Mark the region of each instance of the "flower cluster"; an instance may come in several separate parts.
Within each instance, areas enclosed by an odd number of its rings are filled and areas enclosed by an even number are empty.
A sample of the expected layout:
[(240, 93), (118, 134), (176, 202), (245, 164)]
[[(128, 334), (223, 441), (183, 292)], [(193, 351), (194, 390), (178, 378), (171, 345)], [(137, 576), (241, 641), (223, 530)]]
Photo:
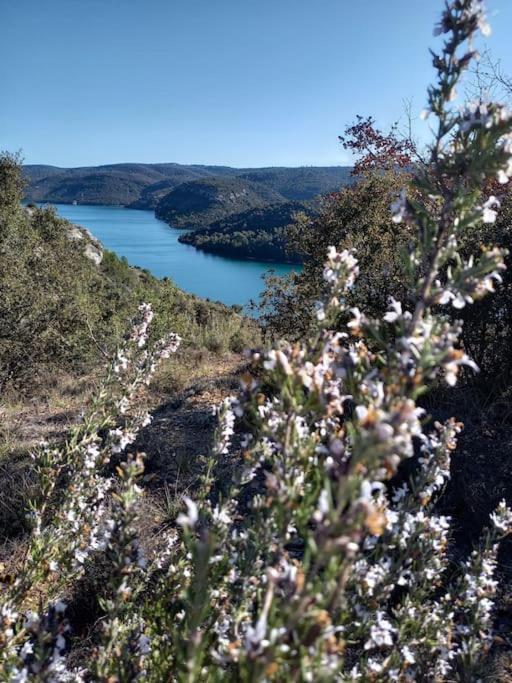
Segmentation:
[[(438, 30), (448, 35), (444, 57), (435, 60), (440, 82), (430, 92), (430, 106), (441, 122), (428, 171), (419, 167), (412, 180), (414, 199), (404, 190), (393, 206), (393, 221), (408, 223), (419, 235), (410, 268), (417, 276), (417, 301), (411, 309), (394, 299), (380, 321), (346, 305), (346, 294), (355, 284), (358, 268), (354, 253), (330, 247), (324, 270), (326, 298), (317, 304), (318, 335), (300, 344), (282, 343), (264, 354), (253, 354), (253, 377), (244, 378), (238, 412), (247, 431), (241, 438), (244, 465), (228, 495), (235, 513), (225, 517), (220, 543), (202, 527), (194, 544), (187, 535), (188, 552), (196, 557), (207, 545), (215, 567), (202, 605), (220, 624), (208, 655), (203, 646), (196, 649), (197, 662), (208, 672), (209, 655), (242, 677), (313, 680), (427, 680), (476, 679), (492, 628), (496, 539), (508, 532), (510, 512), (503, 504), (492, 517), (494, 527), (455, 577), (449, 567), (450, 519), (435, 513), (435, 503), (449, 477), (451, 454), (462, 426), (454, 420), (432, 425), (417, 400), (437, 376), (454, 386), (462, 367), (478, 369), (459, 344), (460, 324), (450, 320), (439, 306), (450, 303), (457, 309), (492, 291), (503, 267), (503, 252), (490, 248), (477, 259), (463, 260), (458, 253), (458, 237), (464, 229), (495, 220), (499, 198), (480, 199), (478, 189), (483, 179), (509, 168), (510, 156), (506, 143), (511, 118), (497, 106), (453, 113), (454, 85), (473, 55), (455, 56), (476, 30), (487, 32), (482, 3), (458, 0), (448, 4)], [(204, 622), (189, 634), (203, 643), (213, 635)], [(205, 499), (197, 508), (197, 518), (214, 518)], [(205, 564), (195, 564), (196, 576), (201, 577)], [(468, 175), (458, 178), (463, 161)], [(486, 152), (472, 161), (480, 145)], [(345, 319), (346, 329), (333, 328)]]
[[(99, 555), (108, 556), (112, 571), (110, 580), (114, 598), (105, 602), (105, 609), (113, 617), (104, 623), (105, 641), (111, 644), (115, 639), (118, 604), (130, 595), (129, 576), (144, 565), (138, 542), (131, 527), (136, 502), (140, 492), (135, 481), (142, 471), (142, 453), (124, 455), (125, 448), (135, 442), (139, 430), (149, 422), (149, 416), (136, 408), (138, 392), (149, 381), (159, 359), (178, 348), (180, 338), (172, 334), (149, 351), (145, 348), (148, 338), (148, 328), (153, 316), (151, 305), (143, 304), (127, 342), (117, 353), (104, 383), (81, 422), (72, 432), (65, 446), (61, 449), (45, 445), (33, 456), (40, 483), (40, 497), (31, 507), (32, 536), (23, 565), (15, 580), (3, 593), (1, 601), (2, 647), (0, 658), (2, 670), (13, 680), (65, 680), (68, 625), (64, 616), (65, 605), (61, 598), (66, 586), (85, 575), (89, 564)], [(32, 600), (32, 591), (46, 582), (51, 587), (47, 592), (48, 604), (41, 604), (39, 612), (26, 612), (22, 606)], [(97, 661), (104, 664), (110, 650), (107, 646)], [(79, 673), (73, 670), (70, 680), (81, 680)], [(117, 476), (111, 475), (113, 465), (117, 465)]]
[(491, 34), (491, 29), (486, 19), (484, 3), (480, 0), (471, 0), (468, 2), (464, 0), (455, 0), (446, 8), (442, 15), (441, 19), (434, 29), (435, 36), (452, 32), (455, 27), (459, 28), (464, 31), (464, 35), (472, 35), (477, 29), (481, 32), (483, 36), (487, 37)]

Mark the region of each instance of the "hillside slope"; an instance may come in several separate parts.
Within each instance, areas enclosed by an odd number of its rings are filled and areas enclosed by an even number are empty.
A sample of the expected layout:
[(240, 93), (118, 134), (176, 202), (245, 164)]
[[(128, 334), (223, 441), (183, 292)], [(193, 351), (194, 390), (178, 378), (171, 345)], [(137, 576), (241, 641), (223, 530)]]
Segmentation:
[(213, 222), (234, 214), (254, 208), (261, 208), (271, 203), (284, 202), (284, 197), (260, 184), (238, 178), (230, 178), (212, 177), (185, 183), (177, 187), (161, 199), (156, 206), (155, 213), (157, 217), (165, 221), (173, 227), (197, 229), (208, 225)]
[(20, 202), (23, 189), (20, 171), (15, 158), (0, 154), (0, 249), (2, 265), (0, 276), (0, 386), (13, 385), (18, 389), (25, 390), (35, 385), (38, 373), (81, 373), (101, 362), (115, 347), (125, 333), (141, 301), (152, 304), (157, 317), (153, 333), (158, 337), (171, 329), (204, 349), (237, 348), (243, 346), (245, 325), (252, 325), (234, 310), (220, 304), (204, 301), (183, 292), (168, 278), (159, 280), (146, 271), (130, 267), (126, 261), (109, 252), (88, 232), (59, 217), (52, 208), (23, 207)]
[(288, 168), (284, 167), (252, 169), (245, 169), (240, 172), (240, 177), (255, 182), (262, 184), (274, 190), (289, 200), (308, 200), (320, 195), (339, 189), (343, 185), (351, 184), (354, 180), (351, 175), (352, 167), (308, 167)]
[(240, 259), (255, 259), (268, 262), (286, 262), (299, 263), (301, 259), (298, 253), (288, 250), (287, 227), (294, 222), (297, 214), (315, 215), (318, 210), (318, 203), (313, 201), (305, 202), (294, 201), (274, 204), (261, 208), (255, 208), (232, 215), (212, 223), (206, 228), (185, 233), (179, 237), (179, 241), (193, 246), (207, 252)]
[(76, 201), (82, 204), (132, 205), (138, 202), (141, 208), (151, 208), (149, 199), (141, 202), (144, 191), (153, 186), (158, 186), (164, 183), (164, 193), (183, 182), (200, 177), (205, 173), (189, 171), (185, 168), (176, 168), (172, 165), (119, 164), (110, 166), (64, 169), (55, 167), (35, 166), (25, 166), (23, 170), (27, 181), (26, 196), (27, 200), (60, 203), (69, 203)]
[(152, 210), (163, 196), (181, 184), (202, 178), (215, 177), (232, 178), (237, 177), (256, 183), (291, 200), (309, 199), (317, 195), (332, 191), (350, 182), (350, 167), (313, 167), (291, 168), (284, 167), (264, 168), (234, 168), (225, 166), (185, 165), (173, 163), (148, 164), (138, 163), (123, 163), (91, 167), (63, 168), (45, 165), (25, 165), (22, 169), (27, 182), (25, 197), (30, 201), (94, 204), (123, 205)]

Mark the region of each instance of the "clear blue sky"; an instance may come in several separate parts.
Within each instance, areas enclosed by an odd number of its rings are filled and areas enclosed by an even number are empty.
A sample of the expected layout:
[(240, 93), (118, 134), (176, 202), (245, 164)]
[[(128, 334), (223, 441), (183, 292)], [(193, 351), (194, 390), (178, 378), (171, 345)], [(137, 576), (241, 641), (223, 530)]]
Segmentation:
[[(22, 149), (26, 162), (73, 166), (127, 161), (226, 164), (239, 166), (341, 164), (351, 161), (337, 142), (337, 136), (357, 113), (374, 115), (384, 129), (403, 114), (403, 99), (411, 99), (415, 114), (425, 105), (425, 88), (432, 74), (428, 47), (436, 44), (431, 31), (442, 5), (441, 0), (0, 0), (0, 21), (3, 29), (0, 45), (0, 149)], [(489, 0), (488, 6), (493, 32), (488, 42), (495, 56), (512, 72), (512, 0)]]

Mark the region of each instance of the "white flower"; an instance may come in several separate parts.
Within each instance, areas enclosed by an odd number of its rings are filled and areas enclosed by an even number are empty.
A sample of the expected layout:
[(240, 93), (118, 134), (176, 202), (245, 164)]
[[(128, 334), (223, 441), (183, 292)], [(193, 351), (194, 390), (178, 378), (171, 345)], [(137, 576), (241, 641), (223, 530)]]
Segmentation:
[(365, 643), (364, 648), (366, 650), (385, 647), (393, 645), (393, 634), (396, 633), (396, 628), (394, 628), (389, 620), (385, 618), (384, 612), (376, 612), (376, 623), (371, 625), (370, 632), (370, 639)]
[(171, 353), (175, 353), (178, 349), (182, 340), (180, 336), (172, 332), (167, 338), (164, 343), (158, 354), (161, 359), (165, 359), (169, 358)]
[(320, 522), (329, 512), (330, 508), (329, 499), (329, 495), (326, 489), (322, 489), (318, 499), (318, 509), (314, 512), (313, 517), (315, 521)]
[(395, 322), (398, 318), (402, 316), (402, 306), (400, 302), (396, 300), (391, 296), (389, 302), (390, 309), (383, 317), (384, 321), (391, 323)]
[(117, 354), (116, 361), (114, 364), (114, 372), (117, 374), (127, 369), (129, 361), (125, 354), (120, 350)]
[(111, 447), (112, 453), (117, 454), (123, 452), (128, 445), (134, 442), (137, 436), (135, 432), (127, 430), (126, 431), (120, 428), (116, 428), (118, 429), (108, 431), (113, 442)]
[(471, 297), (465, 297), (460, 293), (458, 293), (452, 297), (452, 306), (457, 309), (461, 309), (465, 307), (466, 303), (466, 299), (469, 299), (468, 303), (472, 303), (472, 301)]
[(360, 496), (358, 500), (362, 502), (368, 501), (373, 499), (375, 493), (385, 490), (385, 486), (382, 482), (376, 481), (363, 480), (361, 483)]
[(384, 667), (382, 663), (370, 658), (367, 662), (367, 666), (369, 671), (373, 673), (380, 673), (383, 671)]
[(25, 660), (27, 656), (33, 653), (33, 644), (28, 639), (23, 645), (21, 649), (20, 654), (23, 660)]
[(137, 648), (138, 646), (138, 651), (141, 655), (145, 655), (151, 653), (151, 642), (149, 637), (145, 634), (141, 634), (138, 639)]
[(499, 209), (501, 205), (499, 200), (494, 196), (490, 196), (487, 200), (483, 205), (482, 210), (482, 218), (483, 222), (487, 224), (491, 224), (495, 222), (497, 214), (497, 210)]
[(366, 406), (356, 406), (355, 411), (357, 417), (360, 422), (364, 422), (368, 414), (368, 410)]
[(405, 218), (407, 211), (407, 197), (405, 188), (403, 188), (395, 201), (391, 205), (392, 221), (397, 224), (401, 222)]
[(83, 564), (87, 558), (88, 553), (80, 549), (75, 550), (75, 559), (79, 564)]
[(118, 595), (122, 596), (123, 599), (126, 599), (130, 597), (132, 593), (132, 590), (130, 586), (129, 586), (126, 578), (124, 578), (122, 582), (119, 586), (116, 591)]
[(454, 386), (456, 383), (459, 370), (460, 366), (466, 366), (470, 368), (475, 372), (479, 372), (479, 369), (476, 363), (465, 354), (462, 354), (460, 358), (456, 360), (448, 362), (444, 364), (445, 375), (445, 379), (449, 386)]
[(67, 606), (64, 600), (56, 600), (53, 604), (53, 608), (57, 613), (58, 614), (64, 614), (65, 611)]
[(30, 610), (25, 613), (24, 627), (29, 630), (34, 628), (38, 626), (40, 622), (40, 616), (35, 612)]
[(509, 177), (506, 172), (502, 169), (501, 168), (498, 172), (497, 177), (498, 181), (500, 184), (504, 184), (508, 183), (509, 179)]
[(351, 314), (352, 312), (353, 318), (347, 323), (347, 327), (353, 329), (358, 330), (365, 321), (366, 320), (364, 314), (362, 314), (358, 307), (354, 307), (350, 309)]
[(318, 321), (321, 322), (325, 320), (326, 316), (325, 310), (324, 306), (322, 302), (317, 302), (316, 307), (316, 316)]
[(217, 505), (213, 510), (212, 516), (215, 521), (221, 524), (225, 525), (229, 525), (231, 522), (231, 518), (229, 513), (226, 507), (220, 507)]
[(415, 659), (413, 654), (409, 647), (406, 645), (402, 647), (401, 651), (405, 661), (410, 664), (414, 664), (415, 663)]
[(27, 683), (29, 680), (29, 676), (27, 668), (24, 667), (22, 670), (15, 668), (12, 672), (10, 676), (10, 680), (13, 683)]
[(341, 284), (346, 290), (352, 287), (359, 272), (357, 259), (355, 258), (352, 250), (345, 250), (338, 252), (334, 246), (330, 246), (328, 250), (327, 259), (323, 273), (324, 280), (334, 288)]
[(507, 505), (505, 500), (502, 500), (499, 504), (494, 512), (489, 516), (494, 526), (498, 531), (507, 533), (512, 530), (512, 511)]
[(150, 413), (146, 414), (141, 423), (141, 427), (145, 427), (149, 425), (153, 421), (153, 417)]
[(194, 528), (194, 527), (198, 520), (198, 508), (195, 502), (188, 497), (184, 495), (183, 499), (187, 507), (187, 514), (181, 513), (178, 516), (176, 521), (178, 525), (184, 528)]

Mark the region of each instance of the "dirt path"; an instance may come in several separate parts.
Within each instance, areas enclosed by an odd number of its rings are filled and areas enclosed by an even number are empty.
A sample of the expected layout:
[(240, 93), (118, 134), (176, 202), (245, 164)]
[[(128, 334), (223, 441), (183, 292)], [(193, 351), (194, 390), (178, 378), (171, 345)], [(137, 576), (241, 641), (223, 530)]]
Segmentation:
[(142, 431), (136, 445), (146, 453), (144, 480), (149, 489), (154, 490), (164, 486), (169, 490), (182, 493), (192, 484), (199, 469), (201, 458), (207, 455), (211, 446), (217, 420), (212, 410), (227, 396), (236, 393), (239, 386), (238, 376), (244, 365), (244, 358), (239, 354), (228, 353), (221, 355), (210, 355), (196, 368), (193, 376), (178, 393), (168, 398), (152, 412), (153, 422)]

